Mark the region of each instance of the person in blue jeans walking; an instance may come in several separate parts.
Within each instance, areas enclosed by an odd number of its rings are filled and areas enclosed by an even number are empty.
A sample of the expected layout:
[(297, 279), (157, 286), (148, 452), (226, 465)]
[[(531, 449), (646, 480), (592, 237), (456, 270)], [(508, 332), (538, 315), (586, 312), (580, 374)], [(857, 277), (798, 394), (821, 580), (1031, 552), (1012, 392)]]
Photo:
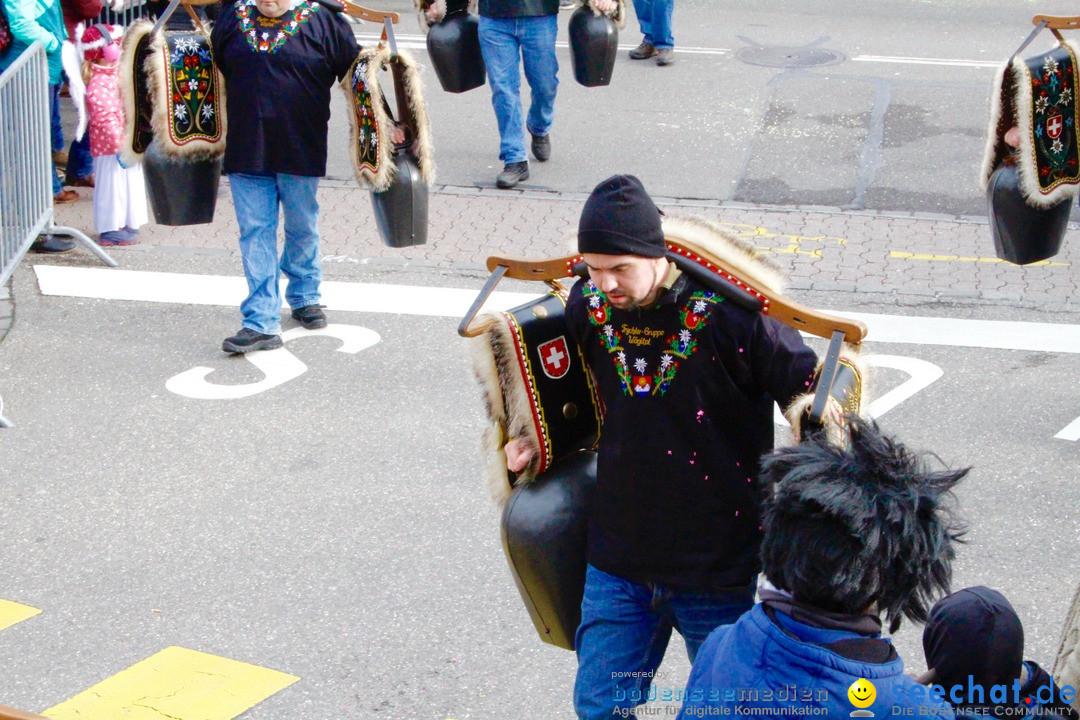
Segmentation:
[[(350, 26), (339, 13), (313, 0), (236, 0), (223, 6), (210, 36), (214, 57), (225, 81), (228, 124), (224, 169), (228, 176), (240, 231), (239, 241), (249, 293), (240, 307), (243, 318), (241, 331), (223, 341), (223, 351), (234, 353), (281, 348), (279, 270), (288, 280), (284, 297), (292, 309), (291, 316), (307, 329), (325, 328), (328, 321), (320, 303), (321, 264), (319, 259), (318, 204), (316, 193), (320, 178), (325, 175), (331, 87), (348, 74), (360, 51)], [(284, 216), (284, 246), (279, 258), (277, 247), (277, 228), (281, 212)], [(402, 133), (395, 129), (391, 139), (399, 143)]]
[[(818, 358), (797, 332), (760, 312), (725, 300), (682, 272), (667, 259), (660, 212), (636, 177), (621, 174), (599, 183), (586, 202), (579, 222), (578, 245), (590, 276), (575, 283), (566, 302), (566, 330), (588, 364), (606, 410), (599, 442), (596, 489), (589, 504), (586, 577), (581, 622), (575, 638), (578, 665), (573, 704), (581, 720), (600, 720), (643, 703), (674, 629), (683, 636), (690, 660), (714, 627), (733, 622), (753, 605), (759, 561), (761, 495), (755, 482), (761, 455), (773, 447), (773, 402), (786, 407), (811, 386)], [(515, 473), (525, 469), (540, 451), (529, 439), (516, 438), (506, 445), (507, 468)]]
[[(500, 135), (500, 160), (505, 164), (496, 181), (498, 188), (508, 189), (529, 178), (529, 167), (524, 140), (525, 129), (530, 133), (533, 157), (542, 162), (550, 158), (551, 148), (549, 134), (554, 118), (554, 106), (558, 83), (558, 64), (555, 53), (559, 0), (479, 0), (479, 39), (492, 93), (492, 102)], [(531, 90), (531, 103), (527, 116), (523, 117), (519, 61)]]
[(672, 33), (672, 19), (674, 0), (633, 0), (643, 38), (642, 44), (629, 52), (630, 59), (642, 59), (655, 58), (656, 65), (665, 66), (674, 62), (674, 41)]

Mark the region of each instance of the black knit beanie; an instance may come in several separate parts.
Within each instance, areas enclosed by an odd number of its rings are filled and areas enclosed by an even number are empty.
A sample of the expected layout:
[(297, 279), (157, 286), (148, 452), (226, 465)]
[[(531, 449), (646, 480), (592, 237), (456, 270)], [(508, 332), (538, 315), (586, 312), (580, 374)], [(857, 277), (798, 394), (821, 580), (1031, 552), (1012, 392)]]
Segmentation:
[(957, 683), (966, 687), (969, 674), (988, 690), (994, 684), (1009, 684), (1018, 677), (1023, 660), (1024, 634), (1020, 619), (1007, 599), (998, 591), (982, 586), (962, 589), (938, 601), (932, 609), (923, 633), (923, 644), (927, 667), (935, 670), (934, 683), (949, 688)]
[(633, 255), (651, 258), (663, 257), (666, 251), (661, 223), (661, 213), (647, 193), (638, 178), (632, 175), (615, 175), (597, 185), (585, 203), (579, 222), (578, 237), (578, 252), (609, 255)]

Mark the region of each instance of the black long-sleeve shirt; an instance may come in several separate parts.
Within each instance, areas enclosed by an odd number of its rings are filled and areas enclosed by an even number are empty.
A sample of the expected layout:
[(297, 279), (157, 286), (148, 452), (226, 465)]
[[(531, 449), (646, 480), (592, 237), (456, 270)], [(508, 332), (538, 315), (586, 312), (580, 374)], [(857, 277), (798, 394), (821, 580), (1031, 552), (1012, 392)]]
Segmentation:
[(587, 279), (573, 286), (566, 308), (567, 325), (594, 374), (606, 409), (599, 446), (597, 486), (589, 518), (588, 561), (601, 570), (637, 581), (666, 583), (689, 590), (746, 585), (759, 568), (761, 494), (757, 484), (760, 456), (773, 447), (773, 402), (784, 407), (797, 395), (808, 390), (818, 361), (797, 331), (759, 313), (741, 308), (702, 288), (684, 275), (648, 309), (624, 311), (615, 308)]
[(349, 24), (339, 14), (311, 0), (304, 0), (277, 19), (265, 18), (252, 0), (240, 0), (223, 8), (210, 36), (215, 60), (226, 82), (227, 137), (224, 167), (225, 172), (264, 175), (276, 173), (321, 177), (325, 175), (331, 87), (347, 75), (360, 50)]

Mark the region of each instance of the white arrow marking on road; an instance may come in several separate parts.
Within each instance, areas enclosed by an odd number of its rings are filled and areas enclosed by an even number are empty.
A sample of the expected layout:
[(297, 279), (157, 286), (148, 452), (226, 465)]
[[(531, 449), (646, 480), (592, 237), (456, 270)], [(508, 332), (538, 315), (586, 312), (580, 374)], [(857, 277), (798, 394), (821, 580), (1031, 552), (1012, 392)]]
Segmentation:
[[(867, 406), (866, 413), (869, 417), (878, 418), (934, 382), (943, 375), (943, 370), (936, 365), (919, 359), (892, 355), (866, 355), (861, 358), (872, 367), (886, 367), (900, 370), (907, 373), (910, 377), (898, 386), (889, 391)], [(790, 426), (779, 407), (774, 404), (774, 422), (785, 427)]]
[(939, 379), (943, 375), (943, 371), (939, 366), (921, 359), (890, 355), (869, 355), (864, 358), (872, 367), (886, 367), (900, 370), (909, 374), (909, 379), (872, 402), (867, 408), (867, 413), (874, 418), (880, 417), (890, 410)]
[[(1080, 325), (868, 314), (831, 311), (838, 315), (863, 320), (869, 328), (868, 340), (872, 342), (1014, 350), (1034, 352), (1080, 353)], [(246, 281), (241, 277), (34, 265), (40, 288), (44, 295), (237, 307), (247, 294)], [(469, 289), (326, 281), (322, 283), (322, 301), (332, 311), (370, 312), (462, 318), (477, 295), (477, 289)], [(494, 292), (483, 309), (488, 310), (508, 309), (536, 298), (540, 293)]]
[(1080, 440), (1080, 418), (1079, 417), (1054, 436), (1054, 438), (1072, 441)]
[[(266, 391), (298, 377), (307, 371), (307, 365), (286, 349), (281, 349), (245, 354), (244, 358), (265, 374), (265, 378), (257, 382), (235, 385), (225, 385), (208, 382), (205, 378), (213, 372), (214, 368), (199, 366), (175, 375), (166, 381), (166, 389), (181, 396), (203, 400), (241, 399)], [(378, 343), (381, 337), (370, 329), (348, 325), (330, 324), (326, 327), (315, 330), (295, 328), (281, 334), (284, 343), (296, 339), (317, 336), (331, 336), (343, 341), (336, 351), (355, 354)]]

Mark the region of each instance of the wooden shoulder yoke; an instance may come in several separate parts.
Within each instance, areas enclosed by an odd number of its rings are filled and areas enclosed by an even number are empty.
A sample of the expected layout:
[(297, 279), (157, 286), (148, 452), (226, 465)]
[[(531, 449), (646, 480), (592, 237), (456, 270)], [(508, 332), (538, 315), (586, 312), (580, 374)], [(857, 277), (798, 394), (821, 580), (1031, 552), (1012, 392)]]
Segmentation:
[[(867, 333), (867, 327), (863, 322), (830, 314), (807, 307), (766, 288), (752, 286), (741, 278), (733, 267), (718, 257), (704, 253), (697, 249), (677, 248), (668, 252), (668, 258), (682, 269), (691, 272), (699, 282), (742, 305), (755, 307), (764, 313), (798, 330), (827, 339), (832, 339), (836, 333), (842, 333), (845, 342), (858, 347)], [(458, 328), (459, 334), (466, 338), (480, 334), (471, 327), (472, 321), (495, 286), (503, 277), (552, 283), (565, 278), (586, 275), (581, 256), (570, 256), (546, 260), (534, 260), (496, 256), (487, 258), (486, 267), (492, 274)]]

